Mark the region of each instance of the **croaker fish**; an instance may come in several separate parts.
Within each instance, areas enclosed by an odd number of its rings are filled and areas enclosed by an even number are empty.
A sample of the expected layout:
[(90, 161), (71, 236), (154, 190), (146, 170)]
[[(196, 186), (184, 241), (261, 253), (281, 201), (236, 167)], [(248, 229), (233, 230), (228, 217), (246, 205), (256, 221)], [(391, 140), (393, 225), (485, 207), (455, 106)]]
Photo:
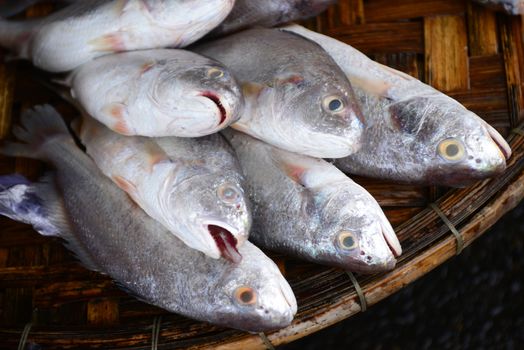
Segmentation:
[(524, 14), (524, 0), (473, 0), (479, 3), (488, 6), (492, 8), (502, 10), (512, 15), (520, 15)]
[(85, 117), (79, 135), (82, 143), (86, 146), (86, 150), (102, 172), (127, 193), (148, 214), (163, 225), (191, 248), (196, 249), (215, 259), (222, 256), (237, 263), (241, 258), (237, 250), (247, 239), (251, 223), (250, 208), (243, 190), (244, 179), (234, 152), (224, 139), (218, 133), (197, 139), (169, 137), (161, 138), (150, 138), (134, 136), (126, 137), (113, 132), (91, 118)]
[(335, 162), (338, 167), (350, 173), (405, 182), (420, 183), (428, 183), (460, 187), (501, 172), (505, 169), (506, 161), (511, 155), (511, 149), (502, 136), (490, 125), (455, 100), (414, 78), (408, 75), (373, 61), (350, 46), (327, 36), (313, 32), (297, 25), (285, 27), (285, 30), (295, 32), (319, 43), (334, 59), (346, 74), (353, 86), (366, 120), (366, 126), (362, 138), (362, 147), (358, 152)]
[(317, 157), (343, 157), (353, 153), (358, 149), (362, 126), (360, 115), (351, 86), (340, 69), (326, 52), (315, 43), (300, 36), (274, 29), (257, 28), (245, 31), (214, 41), (194, 46), (192, 50), (217, 60), (226, 65), (242, 84), (246, 106), (239, 121), (232, 127), (285, 150)]
[(243, 106), (243, 97), (239, 86), (229, 70), (218, 62), (185, 50), (144, 50), (103, 56), (86, 63), (78, 68), (64, 82), (71, 87), (71, 93), (87, 113), (113, 130), (123, 135), (197, 137), (214, 133), (239, 119), (239, 114)]
[(256, 332), (288, 326), (296, 312), (296, 300), (290, 287), (279, 271), (276, 265), (257, 248), (247, 241), (239, 250), (244, 257), (239, 264), (233, 264), (223, 259), (214, 260), (195, 250), (189, 248), (147, 215), (130, 200), (126, 194), (100, 173), (96, 166), (74, 143), (59, 115), (48, 105), (25, 113), (22, 117), (22, 127), (14, 128), (14, 133), (22, 143), (8, 143), (1, 149), (4, 154), (42, 159), (52, 164), (56, 169), (51, 176), (38, 183), (29, 184), (26, 180), (11, 176), (0, 178), (0, 214), (31, 224), (43, 235), (58, 235), (67, 241), (67, 245), (87, 267), (107, 274), (135, 295), (147, 302), (186, 316), (220, 325)]
[(251, 27), (259, 26), (262, 27), (272, 27), (290, 22), (309, 18), (317, 15), (324, 11), (329, 5), (334, 4), (337, 0), (266, 0), (262, 1), (258, 0), (236, 0), (233, 8), (225, 20), (206, 37), (210, 37), (221, 36), (233, 33)]
[(396, 261), (395, 256), (401, 255), (401, 246), (390, 224), (375, 199), (364, 189), (350, 179), (334, 166), (326, 161), (284, 151), (266, 144), (247, 135), (227, 129), (224, 133), (234, 148), (246, 176), (247, 191), (253, 202), (253, 227), (249, 238), (260, 247), (294, 255), (298, 257), (318, 263), (326, 264), (361, 273), (373, 273), (394, 268)]
[(71, 70), (92, 59), (110, 53), (164, 47), (183, 47), (197, 40), (219, 24), (230, 12), (234, 4), (234, 0), (93, 0), (89, 1), (78, 1), (65, 8), (42, 19), (27, 21), (12, 21), (0, 20), (0, 45), (13, 51), (17, 57), (31, 60), (35, 66), (53, 72), (59, 72)]

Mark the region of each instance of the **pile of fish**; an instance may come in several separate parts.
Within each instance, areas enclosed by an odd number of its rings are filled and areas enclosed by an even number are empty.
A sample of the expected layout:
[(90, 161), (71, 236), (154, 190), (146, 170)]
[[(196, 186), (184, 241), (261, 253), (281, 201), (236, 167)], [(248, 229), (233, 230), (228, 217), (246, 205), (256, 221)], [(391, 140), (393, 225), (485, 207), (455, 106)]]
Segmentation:
[[(299, 258), (360, 273), (374, 273), (393, 269), (402, 250), (394, 231), (376, 200), (344, 173), (414, 183), (462, 186), (503, 172), (512, 150), (495, 129), (451, 98), (405, 74), (375, 62), (344, 43), (294, 24), (274, 29), (265, 28), (319, 14), (332, 0), (140, 0), (92, 0), (73, 3), (45, 18), (26, 22), (0, 20), (0, 44), (38, 67), (51, 72), (68, 72), (62, 79), (80, 116), (71, 126), (86, 151), (81, 151), (60, 115), (49, 104), (25, 111), (12, 131), (17, 140), (2, 143), (1, 154), (45, 160), (53, 168), (34, 184), (18, 174), (0, 176), (0, 214), (32, 225), (42, 235), (62, 237), (84, 266), (108, 275), (129, 292), (147, 302), (198, 320), (254, 332), (286, 327), (298, 309), (293, 292), (275, 264), (259, 248), (285, 253)], [(17, 6), (0, 7), (2, 11), (25, 6), (27, 2), (17, 2)]]

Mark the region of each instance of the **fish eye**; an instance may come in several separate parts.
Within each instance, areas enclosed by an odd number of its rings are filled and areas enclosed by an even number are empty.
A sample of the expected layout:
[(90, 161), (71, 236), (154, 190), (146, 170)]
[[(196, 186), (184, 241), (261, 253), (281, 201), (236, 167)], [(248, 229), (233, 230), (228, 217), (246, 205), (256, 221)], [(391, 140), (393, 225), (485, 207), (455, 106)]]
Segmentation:
[(440, 156), (449, 161), (459, 161), (463, 159), (466, 155), (465, 148), (463, 144), (460, 140), (453, 138), (449, 138), (440, 142), (438, 146), (438, 152)]
[(345, 107), (343, 100), (340, 97), (336, 96), (328, 96), (323, 99), (323, 108), (327, 111), (336, 113), (342, 111)]
[(257, 301), (257, 294), (253, 288), (246, 286), (240, 286), (235, 290), (234, 295), (235, 301), (240, 305), (245, 306), (249, 306), (254, 305)]
[(241, 201), (242, 197), (241, 193), (238, 188), (234, 185), (229, 183), (224, 183), (218, 187), (217, 192), (218, 197), (225, 203), (228, 204), (235, 205), (239, 203)]
[(341, 231), (337, 237), (338, 245), (344, 250), (351, 250), (357, 247), (357, 242), (352, 232), (346, 231)]
[(220, 69), (215, 67), (211, 67), (207, 72), (207, 76), (210, 78), (215, 79), (220, 78), (224, 76), (224, 74), (223, 70)]

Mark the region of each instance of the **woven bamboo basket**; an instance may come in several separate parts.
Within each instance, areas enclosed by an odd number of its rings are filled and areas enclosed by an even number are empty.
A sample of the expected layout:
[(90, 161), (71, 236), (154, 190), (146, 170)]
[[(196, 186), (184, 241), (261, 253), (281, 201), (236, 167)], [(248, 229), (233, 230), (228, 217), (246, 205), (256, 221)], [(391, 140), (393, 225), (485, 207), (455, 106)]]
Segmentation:
[[(514, 153), (504, 174), (463, 189), (401, 185), (363, 178), (357, 178), (379, 201), (395, 228), (403, 246), (404, 253), (393, 271), (371, 276), (361, 276), (296, 260), (269, 252), (289, 281), (297, 297), (299, 308), (296, 318), (289, 327), (266, 334), (253, 334), (218, 327), (188, 319), (140, 302), (121, 291), (106, 277), (82, 268), (57, 240), (41, 237), (29, 227), (4, 218), (0, 221), (0, 348), (126, 348), (130, 349), (185, 348), (264, 349), (287, 343), (329, 326), (371, 306), (427, 273), (471, 243), (521, 200), (524, 195), (524, 129), (522, 125), (524, 102), (522, 91), (524, 59), (521, 18), (496, 13), (464, 0), (339, 0), (339, 4), (331, 7), (326, 13), (305, 23), (308, 27), (345, 41), (380, 62), (410, 74), (451, 95), (486, 120), (507, 137)], [(0, 63), (0, 138), (7, 137), (21, 110), (38, 103), (51, 103), (65, 115), (73, 117), (76, 111), (32, 80), (32, 70), (28, 64), (17, 62)], [(35, 180), (45, 166), (37, 161), (0, 157), (1, 174), (19, 172)], [(52, 10), (52, 5), (42, 4), (26, 11), (28, 17), (45, 14)]]

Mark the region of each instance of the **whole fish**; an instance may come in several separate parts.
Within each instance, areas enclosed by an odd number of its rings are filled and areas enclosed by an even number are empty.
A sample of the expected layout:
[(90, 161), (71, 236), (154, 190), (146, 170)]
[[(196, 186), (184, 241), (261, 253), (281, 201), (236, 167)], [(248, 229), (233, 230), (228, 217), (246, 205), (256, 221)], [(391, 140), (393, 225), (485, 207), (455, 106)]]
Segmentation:
[(91, 118), (85, 117), (79, 134), (88, 154), (95, 162), (101, 171), (122, 189), (148, 214), (190, 247), (198, 250), (215, 259), (221, 256), (235, 262), (240, 261), (241, 257), (237, 250), (247, 239), (251, 223), (250, 208), (243, 190), (244, 179), (233, 150), (221, 136), (216, 134), (196, 139), (171, 137), (159, 138), (152, 138), (133, 136), (126, 137), (113, 132)]
[(192, 318), (239, 329), (255, 332), (284, 327), (290, 323), (296, 311), (296, 300), (290, 287), (279, 271), (276, 265), (257, 248), (248, 242), (239, 249), (244, 258), (239, 264), (233, 264), (223, 259), (214, 260), (195, 250), (189, 248), (141, 210), (119, 189), (97, 169), (96, 165), (76, 146), (60, 116), (48, 105), (25, 113), (22, 117), (22, 127), (14, 128), (14, 133), (22, 143), (8, 143), (1, 149), (4, 154), (42, 159), (56, 167), (51, 176), (34, 185), (15, 177), (0, 177), (0, 214), (31, 224), (42, 234), (59, 236), (67, 241), (67, 245), (88, 268), (106, 273), (135, 295), (149, 303)]
[(253, 227), (249, 238), (260, 247), (294, 255), (298, 257), (318, 263), (326, 264), (361, 273), (374, 273), (394, 268), (396, 261), (395, 256), (401, 255), (401, 246), (390, 224), (375, 199), (364, 189), (350, 179), (334, 166), (326, 161), (284, 151), (266, 144), (247, 135), (227, 129), (224, 133), (234, 148), (246, 176), (247, 190), (253, 202)]
[(243, 96), (235, 79), (226, 67), (215, 61), (185, 50), (144, 50), (103, 56), (86, 63), (78, 68), (64, 82), (71, 87), (71, 93), (87, 113), (120, 134), (156, 137), (167, 136), (196, 137), (214, 133), (239, 119), (239, 114), (243, 106)]
[(341, 70), (326, 52), (317, 44), (300, 36), (274, 29), (257, 28), (245, 31), (217, 40), (192, 47), (194, 51), (217, 60), (228, 66), (242, 85), (246, 106), (240, 120), (232, 127), (280, 148), (294, 152), (317, 157), (343, 157), (353, 153), (359, 148), (362, 124), (359, 119), (360, 113), (351, 86)]
[(236, 0), (233, 8), (228, 16), (220, 25), (207, 35), (207, 37), (213, 37), (226, 35), (251, 27), (259, 26), (262, 27), (272, 27), (294, 21), (305, 19), (316, 16), (325, 10), (329, 5), (334, 4), (337, 0), (267, 0), (263, 1), (257, 0)]
[(497, 9), (502, 10), (512, 15), (520, 15), (524, 14), (524, 0), (473, 0), (478, 3)]
[(345, 158), (336, 160), (335, 164), (344, 171), (356, 174), (404, 182), (437, 184), (460, 187), (501, 172), (505, 169), (506, 161), (511, 155), (511, 149), (502, 136), (486, 122), (452, 98), (408, 75), (373, 61), (350, 46), (327, 36), (317, 33), (294, 24), (284, 29), (304, 36), (319, 43), (330, 54), (343, 70), (352, 84), (357, 95), (367, 124), (362, 137), (362, 146), (359, 151)]
[(35, 66), (53, 72), (59, 72), (71, 70), (92, 59), (110, 53), (153, 48), (174, 47), (183, 47), (197, 40), (223, 21), (234, 5), (234, 0), (92, 0), (90, 1), (79, 1), (42, 19), (27, 21), (12, 21), (0, 20), (0, 45), (13, 51), (18, 57), (31, 60)]

